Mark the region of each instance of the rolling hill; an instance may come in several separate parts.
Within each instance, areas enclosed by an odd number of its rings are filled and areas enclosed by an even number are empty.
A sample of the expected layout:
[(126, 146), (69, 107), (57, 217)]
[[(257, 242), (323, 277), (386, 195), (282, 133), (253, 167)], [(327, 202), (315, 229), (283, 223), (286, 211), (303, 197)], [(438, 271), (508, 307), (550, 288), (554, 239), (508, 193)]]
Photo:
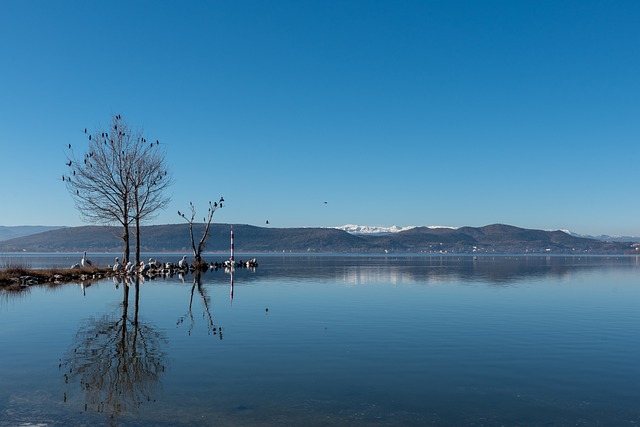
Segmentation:
[[(448, 253), (471, 254), (548, 253), (569, 254), (638, 254), (640, 245), (629, 242), (608, 242), (573, 236), (561, 231), (548, 231), (527, 229), (501, 224), (494, 224), (482, 227), (443, 228), (417, 227), (394, 233), (374, 234), (351, 234), (343, 230), (331, 228), (271, 228), (246, 225), (234, 225), (235, 247), (237, 252), (258, 253), (290, 252), (295, 253)], [(116, 252), (121, 252), (121, 229), (117, 227), (97, 226), (82, 226), (58, 229), (16, 238), (0, 242), (0, 252)], [(190, 252), (189, 224), (169, 224), (141, 227), (142, 252)], [(206, 252), (228, 252), (230, 224), (212, 224), (206, 248)], [(193, 230), (197, 240), (204, 230), (204, 224), (195, 224)], [(134, 241), (132, 236), (132, 251)]]
[(56, 229), (65, 228), (62, 226), (0, 226), (0, 241), (3, 241), (15, 238), (26, 236), (43, 232)]

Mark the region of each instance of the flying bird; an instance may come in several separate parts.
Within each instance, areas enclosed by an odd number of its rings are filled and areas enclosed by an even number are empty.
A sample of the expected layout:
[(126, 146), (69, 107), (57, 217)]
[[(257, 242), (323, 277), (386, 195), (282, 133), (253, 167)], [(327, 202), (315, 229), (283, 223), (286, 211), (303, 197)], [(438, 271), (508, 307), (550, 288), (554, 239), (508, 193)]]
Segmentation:
[(266, 224), (269, 224), (269, 220), (266, 220)]
[(71, 149), (71, 144), (68, 144), (68, 148)]

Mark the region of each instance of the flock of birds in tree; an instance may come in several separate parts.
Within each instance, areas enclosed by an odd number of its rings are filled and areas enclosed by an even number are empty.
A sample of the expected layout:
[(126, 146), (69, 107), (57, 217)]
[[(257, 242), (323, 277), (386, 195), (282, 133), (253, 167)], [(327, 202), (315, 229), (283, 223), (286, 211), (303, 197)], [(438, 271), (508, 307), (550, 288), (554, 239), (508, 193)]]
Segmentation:
[[(94, 165), (91, 161), (95, 154), (94, 151), (91, 151), (85, 155), (84, 164), (92, 169)], [(104, 145), (110, 144), (113, 145), (114, 141), (107, 132), (102, 132), (101, 135)], [(157, 181), (168, 175), (166, 171), (163, 173), (159, 173), (155, 180), (150, 183), (154, 186), (157, 185)], [(92, 138), (92, 134), (88, 134), (87, 128), (84, 128), (84, 133), (88, 135), (88, 141), (96, 141), (96, 138)], [(63, 182), (72, 182), (72, 178), (63, 174), (62, 179)], [(156, 138), (156, 141), (150, 143), (150, 148), (159, 146), (160, 142)], [(73, 161), (69, 159), (65, 164), (67, 167), (71, 168), (73, 164)], [(120, 130), (118, 133), (118, 137), (126, 137), (126, 133)], [(137, 142), (147, 143), (147, 140), (143, 137), (139, 137)], [(121, 120), (123, 118), (118, 114), (113, 117), (117, 120)], [(114, 124), (114, 131), (118, 130), (118, 124)], [(76, 177), (76, 170), (72, 169), (72, 175)], [(71, 150), (72, 146), (69, 142), (68, 149)], [(121, 155), (126, 156), (124, 149)], [(79, 194), (79, 190), (76, 190), (76, 194)]]

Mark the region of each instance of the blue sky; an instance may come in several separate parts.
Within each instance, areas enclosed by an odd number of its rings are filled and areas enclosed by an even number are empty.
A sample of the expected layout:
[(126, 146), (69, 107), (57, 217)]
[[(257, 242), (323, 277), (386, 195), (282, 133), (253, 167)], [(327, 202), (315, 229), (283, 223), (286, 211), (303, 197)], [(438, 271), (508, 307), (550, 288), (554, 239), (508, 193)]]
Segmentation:
[(582, 233), (640, 235), (640, 187), (637, 179), (640, 144), (640, 2), (634, 1), (212, 1), (208, 2), (40, 1), (6, 0), (0, 3), (0, 147), (0, 225), (81, 225), (79, 215), (60, 178), (65, 169), (66, 144), (84, 145), (83, 129), (104, 127), (114, 113), (165, 144), (174, 182), (171, 205), (152, 222), (158, 224), (181, 222), (176, 210), (186, 210), (191, 200), (204, 215), (208, 201), (224, 196), (228, 204), (216, 214), (214, 221), (276, 227), (360, 225), (419, 225), (480, 226), (498, 222), (538, 229), (569, 229)]

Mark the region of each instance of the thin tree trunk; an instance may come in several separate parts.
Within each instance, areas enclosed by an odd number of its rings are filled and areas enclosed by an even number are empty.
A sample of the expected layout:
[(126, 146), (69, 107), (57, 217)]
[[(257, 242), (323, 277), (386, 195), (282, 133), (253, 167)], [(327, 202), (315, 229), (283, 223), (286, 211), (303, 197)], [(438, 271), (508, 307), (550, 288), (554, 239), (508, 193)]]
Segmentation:
[(123, 212), (123, 220), (122, 222), (124, 227), (123, 238), (124, 244), (123, 265), (125, 265), (129, 262), (130, 252), (130, 246), (129, 239), (130, 241), (129, 224), (129, 219), (128, 206), (125, 202)]
[(134, 191), (135, 205), (135, 222), (136, 242), (136, 246), (135, 261), (136, 265), (140, 265), (140, 211), (138, 193), (137, 187)]
[(191, 243), (194, 256), (195, 260), (196, 258), (197, 260), (198, 254), (196, 250), (194, 237), (193, 230), (193, 217), (192, 219), (189, 227), (190, 233)]
[(140, 222), (139, 218), (136, 217), (135, 223), (136, 231), (136, 256), (135, 254), (136, 265), (140, 265)]
[(129, 235), (129, 231), (128, 222), (124, 227), (123, 239), (124, 243), (123, 264), (126, 265), (129, 261), (130, 252)]

